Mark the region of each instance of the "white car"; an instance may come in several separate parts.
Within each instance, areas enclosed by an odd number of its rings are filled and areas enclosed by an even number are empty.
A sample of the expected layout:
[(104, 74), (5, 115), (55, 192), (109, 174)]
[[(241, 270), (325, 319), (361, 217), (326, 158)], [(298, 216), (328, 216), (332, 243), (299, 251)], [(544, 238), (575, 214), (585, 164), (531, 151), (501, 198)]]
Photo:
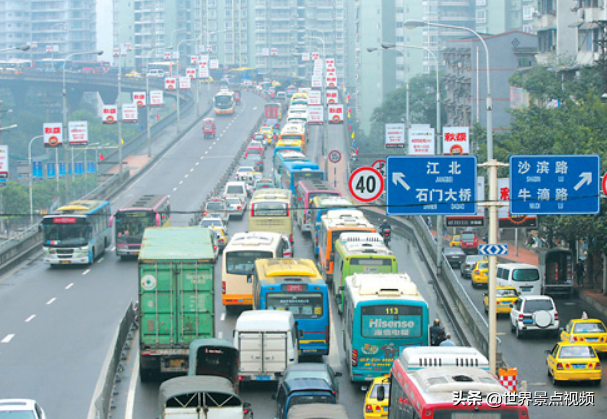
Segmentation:
[(0, 399), (0, 418), (14, 419), (18, 419), (22, 418), (27, 419), (46, 419), (45, 412), (35, 400), (27, 399)]
[(240, 219), (243, 219), (246, 208), (246, 204), (242, 202), (240, 198), (236, 196), (230, 196), (225, 199), (228, 209), (228, 214), (230, 218), (237, 217)]
[(202, 218), (201, 223), (200, 221), (200, 226), (210, 228), (221, 228), (224, 232), (226, 236), (228, 234), (227, 227), (227, 223), (225, 223), (221, 217), (217, 215), (210, 214), (209, 216)]
[(559, 330), (559, 318), (556, 305), (551, 297), (543, 295), (530, 295), (518, 298), (512, 305), (512, 309), (510, 313), (511, 332), (516, 334), (516, 338), (520, 339), (531, 332), (539, 333), (546, 332), (558, 338)]
[(236, 175), (235, 174), (236, 180), (242, 181), (246, 181), (249, 177), (250, 173), (255, 171), (255, 168), (251, 166), (240, 166), (237, 170)]
[(247, 190), (246, 183), (241, 181), (237, 181), (235, 182), (227, 182), (223, 194), (223, 198), (227, 198), (232, 195), (240, 198), (243, 203), (247, 202), (248, 193)]

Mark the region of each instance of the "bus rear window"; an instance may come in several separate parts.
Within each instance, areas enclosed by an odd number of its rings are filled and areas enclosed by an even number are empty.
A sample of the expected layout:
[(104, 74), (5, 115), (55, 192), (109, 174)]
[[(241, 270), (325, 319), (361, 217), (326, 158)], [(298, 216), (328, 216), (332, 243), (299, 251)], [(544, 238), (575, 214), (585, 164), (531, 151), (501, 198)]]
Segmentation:
[(284, 217), (288, 216), (288, 206), (286, 203), (270, 202), (258, 202), (252, 204), (252, 217), (259, 217), (263, 216), (267, 217), (271, 216), (278, 217)]
[(231, 274), (248, 275), (254, 273), (255, 263), (256, 259), (270, 259), (274, 257), (271, 252), (257, 251), (234, 251), (226, 253), (226, 273)]
[(324, 176), (322, 171), (297, 171), (293, 173), (293, 183), (296, 184), (300, 181), (303, 180), (315, 180), (322, 181)]
[(391, 266), (393, 262), (392, 263), (392, 258), (380, 258), (376, 259), (364, 258), (353, 257), (349, 260), (351, 265), (367, 266)]
[(319, 293), (290, 293), (272, 292), (274, 293), (267, 293), (266, 302), (267, 309), (274, 310), (280, 310), (291, 311), (295, 319), (314, 319), (321, 318), (323, 314), (323, 296)]

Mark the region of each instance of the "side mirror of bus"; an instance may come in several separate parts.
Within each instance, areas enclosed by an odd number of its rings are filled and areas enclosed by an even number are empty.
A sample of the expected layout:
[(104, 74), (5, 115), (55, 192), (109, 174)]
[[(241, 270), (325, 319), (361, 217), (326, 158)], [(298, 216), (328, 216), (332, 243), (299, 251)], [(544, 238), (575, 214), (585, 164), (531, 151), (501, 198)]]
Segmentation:
[(340, 371), (336, 371), (334, 375), (337, 377), (339, 377), (343, 376), (343, 373)]
[(301, 339), (304, 337), (304, 334), (302, 330), (298, 330), (298, 338)]
[(384, 386), (380, 386), (378, 387), (377, 396), (377, 400), (378, 402), (382, 402), (385, 398), (385, 390)]

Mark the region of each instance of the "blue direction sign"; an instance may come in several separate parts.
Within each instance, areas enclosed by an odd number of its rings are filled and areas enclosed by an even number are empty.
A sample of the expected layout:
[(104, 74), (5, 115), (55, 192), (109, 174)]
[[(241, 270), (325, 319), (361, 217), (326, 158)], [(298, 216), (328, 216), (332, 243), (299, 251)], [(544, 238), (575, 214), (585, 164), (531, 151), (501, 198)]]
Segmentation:
[(479, 246), (479, 254), (486, 255), (508, 255), (508, 244), (483, 244)]
[(600, 155), (512, 155), (510, 159), (510, 214), (598, 214), (600, 210)]
[(387, 214), (392, 215), (463, 215), (476, 214), (477, 208), (477, 156), (387, 156)]

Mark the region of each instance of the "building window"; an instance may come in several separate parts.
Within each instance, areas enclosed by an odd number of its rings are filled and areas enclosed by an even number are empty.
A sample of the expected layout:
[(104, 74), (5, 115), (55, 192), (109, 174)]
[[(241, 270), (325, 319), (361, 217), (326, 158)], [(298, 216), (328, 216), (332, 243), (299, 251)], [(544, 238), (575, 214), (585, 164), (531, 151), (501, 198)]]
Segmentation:
[(477, 10), (476, 13), (476, 23), (486, 23), (487, 21), (487, 11), (485, 10)]
[(485, 6), (487, 2), (486, 0), (476, 0), (476, 6)]
[(533, 19), (534, 8), (531, 6), (524, 6), (523, 9), (523, 19), (524, 21), (528, 21)]
[(526, 33), (532, 33), (533, 31), (533, 26), (531, 25), (523, 25), (522, 27), (522, 31)]

